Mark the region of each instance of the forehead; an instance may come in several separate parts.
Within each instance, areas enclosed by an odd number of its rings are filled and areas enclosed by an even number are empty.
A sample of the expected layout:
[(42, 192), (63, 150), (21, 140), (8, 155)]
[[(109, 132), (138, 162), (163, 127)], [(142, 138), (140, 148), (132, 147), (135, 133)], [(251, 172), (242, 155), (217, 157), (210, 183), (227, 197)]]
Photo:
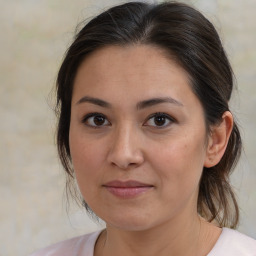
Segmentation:
[(78, 100), (81, 96), (102, 97), (108, 101), (112, 101), (118, 99), (122, 102), (123, 99), (134, 101), (138, 101), (142, 99), (157, 97), (164, 97), (168, 96), (175, 98), (179, 101), (191, 98), (194, 98), (195, 96), (191, 89), (189, 77), (186, 71), (175, 61), (162, 49), (149, 45), (135, 45), (130, 46), (109, 46), (98, 50), (87, 56), (80, 66), (74, 81), (73, 100)]
[[(148, 76), (153, 76), (155, 72), (162, 73), (171, 69), (171, 66), (176, 68), (186, 76), (187, 76), (186, 72), (178, 64), (170, 54), (166, 52), (166, 50), (160, 48), (152, 45), (129, 45), (125, 46), (107, 46), (93, 52), (87, 56), (78, 69), (78, 74), (81, 69), (85, 70), (86, 68), (88, 72), (94, 72), (98, 71), (98, 74), (105, 75), (109, 74), (109, 77), (111, 77), (111, 71), (116, 72), (121, 71), (123, 76), (123, 73), (135, 75), (144, 75), (143, 71)], [(115, 76), (111, 78), (115, 78)]]

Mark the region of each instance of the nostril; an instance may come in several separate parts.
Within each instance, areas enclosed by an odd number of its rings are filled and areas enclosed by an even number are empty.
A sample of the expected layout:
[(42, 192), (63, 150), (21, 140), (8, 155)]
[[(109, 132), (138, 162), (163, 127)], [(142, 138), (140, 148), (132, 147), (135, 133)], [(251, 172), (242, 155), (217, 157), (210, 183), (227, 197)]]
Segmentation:
[(138, 152), (131, 153), (131, 152), (128, 154), (118, 154), (114, 152), (111, 152), (108, 157), (108, 161), (112, 164), (111, 165), (119, 167), (121, 169), (127, 169), (134, 168), (142, 164), (144, 160), (142, 153)]
[(137, 166), (139, 165), (135, 163), (128, 163), (122, 162), (124, 163), (118, 162), (119, 163), (115, 162), (110, 163), (114, 166), (120, 167), (119, 168), (124, 170), (136, 167)]

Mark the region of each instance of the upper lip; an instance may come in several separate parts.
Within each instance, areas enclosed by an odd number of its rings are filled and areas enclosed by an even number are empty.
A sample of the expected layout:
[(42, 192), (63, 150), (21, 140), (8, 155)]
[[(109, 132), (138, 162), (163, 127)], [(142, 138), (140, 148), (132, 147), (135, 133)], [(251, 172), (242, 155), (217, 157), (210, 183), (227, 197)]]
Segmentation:
[(125, 188), (144, 187), (153, 187), (153, 185), (144, 183), (138, 181), (132, 180), (124, 181), (114, 180), (112, 181), (111, 181), (103, 185), (103, 186), (108, 187)]

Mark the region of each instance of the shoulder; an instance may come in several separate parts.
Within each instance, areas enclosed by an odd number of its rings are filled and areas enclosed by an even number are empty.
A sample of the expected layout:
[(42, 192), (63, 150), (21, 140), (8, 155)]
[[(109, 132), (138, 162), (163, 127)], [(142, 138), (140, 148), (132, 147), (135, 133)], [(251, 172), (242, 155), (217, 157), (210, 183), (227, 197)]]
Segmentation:
[(84, 255), (93, 256), (94, 246), (97, 239), (101, 231), (97, 231), (95, 232), (77, 237), (72, 238), (55, 244), (40, 250), (36, 252), (29, 256), (77, 256)]
[(212, 250), (208, 255), (209, 256), (256, 256), (256, 240), (241, 233), (235, 230), (230, 229), (226, 228), (223, 228), (222, 232), (217, 242)]

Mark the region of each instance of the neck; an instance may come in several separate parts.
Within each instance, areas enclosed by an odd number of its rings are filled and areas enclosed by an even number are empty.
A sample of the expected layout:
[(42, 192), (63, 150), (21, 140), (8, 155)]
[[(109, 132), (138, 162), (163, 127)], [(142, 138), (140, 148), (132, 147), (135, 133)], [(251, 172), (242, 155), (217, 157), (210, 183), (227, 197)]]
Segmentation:
[[(216, 227), (202, 220), (196, 215), (192, 218), (183, 218), (179, 216), (171, 221), (162, 224), (150, 229), (139, 231), (132, 231), (122, 230), (109, 225), (99, 238), (95, 248), (94, 256), (105, 256), (116, 255), (129, 256), (133, 255), (146, 256), (167, 256), (202, 255), (206, 255), (215, 244), (219, 236), (221, 231)], [(218, 229), (218, 235), (217, 232), (216, 228)], [(203, 247), (202, 244), (206, 244)]]

